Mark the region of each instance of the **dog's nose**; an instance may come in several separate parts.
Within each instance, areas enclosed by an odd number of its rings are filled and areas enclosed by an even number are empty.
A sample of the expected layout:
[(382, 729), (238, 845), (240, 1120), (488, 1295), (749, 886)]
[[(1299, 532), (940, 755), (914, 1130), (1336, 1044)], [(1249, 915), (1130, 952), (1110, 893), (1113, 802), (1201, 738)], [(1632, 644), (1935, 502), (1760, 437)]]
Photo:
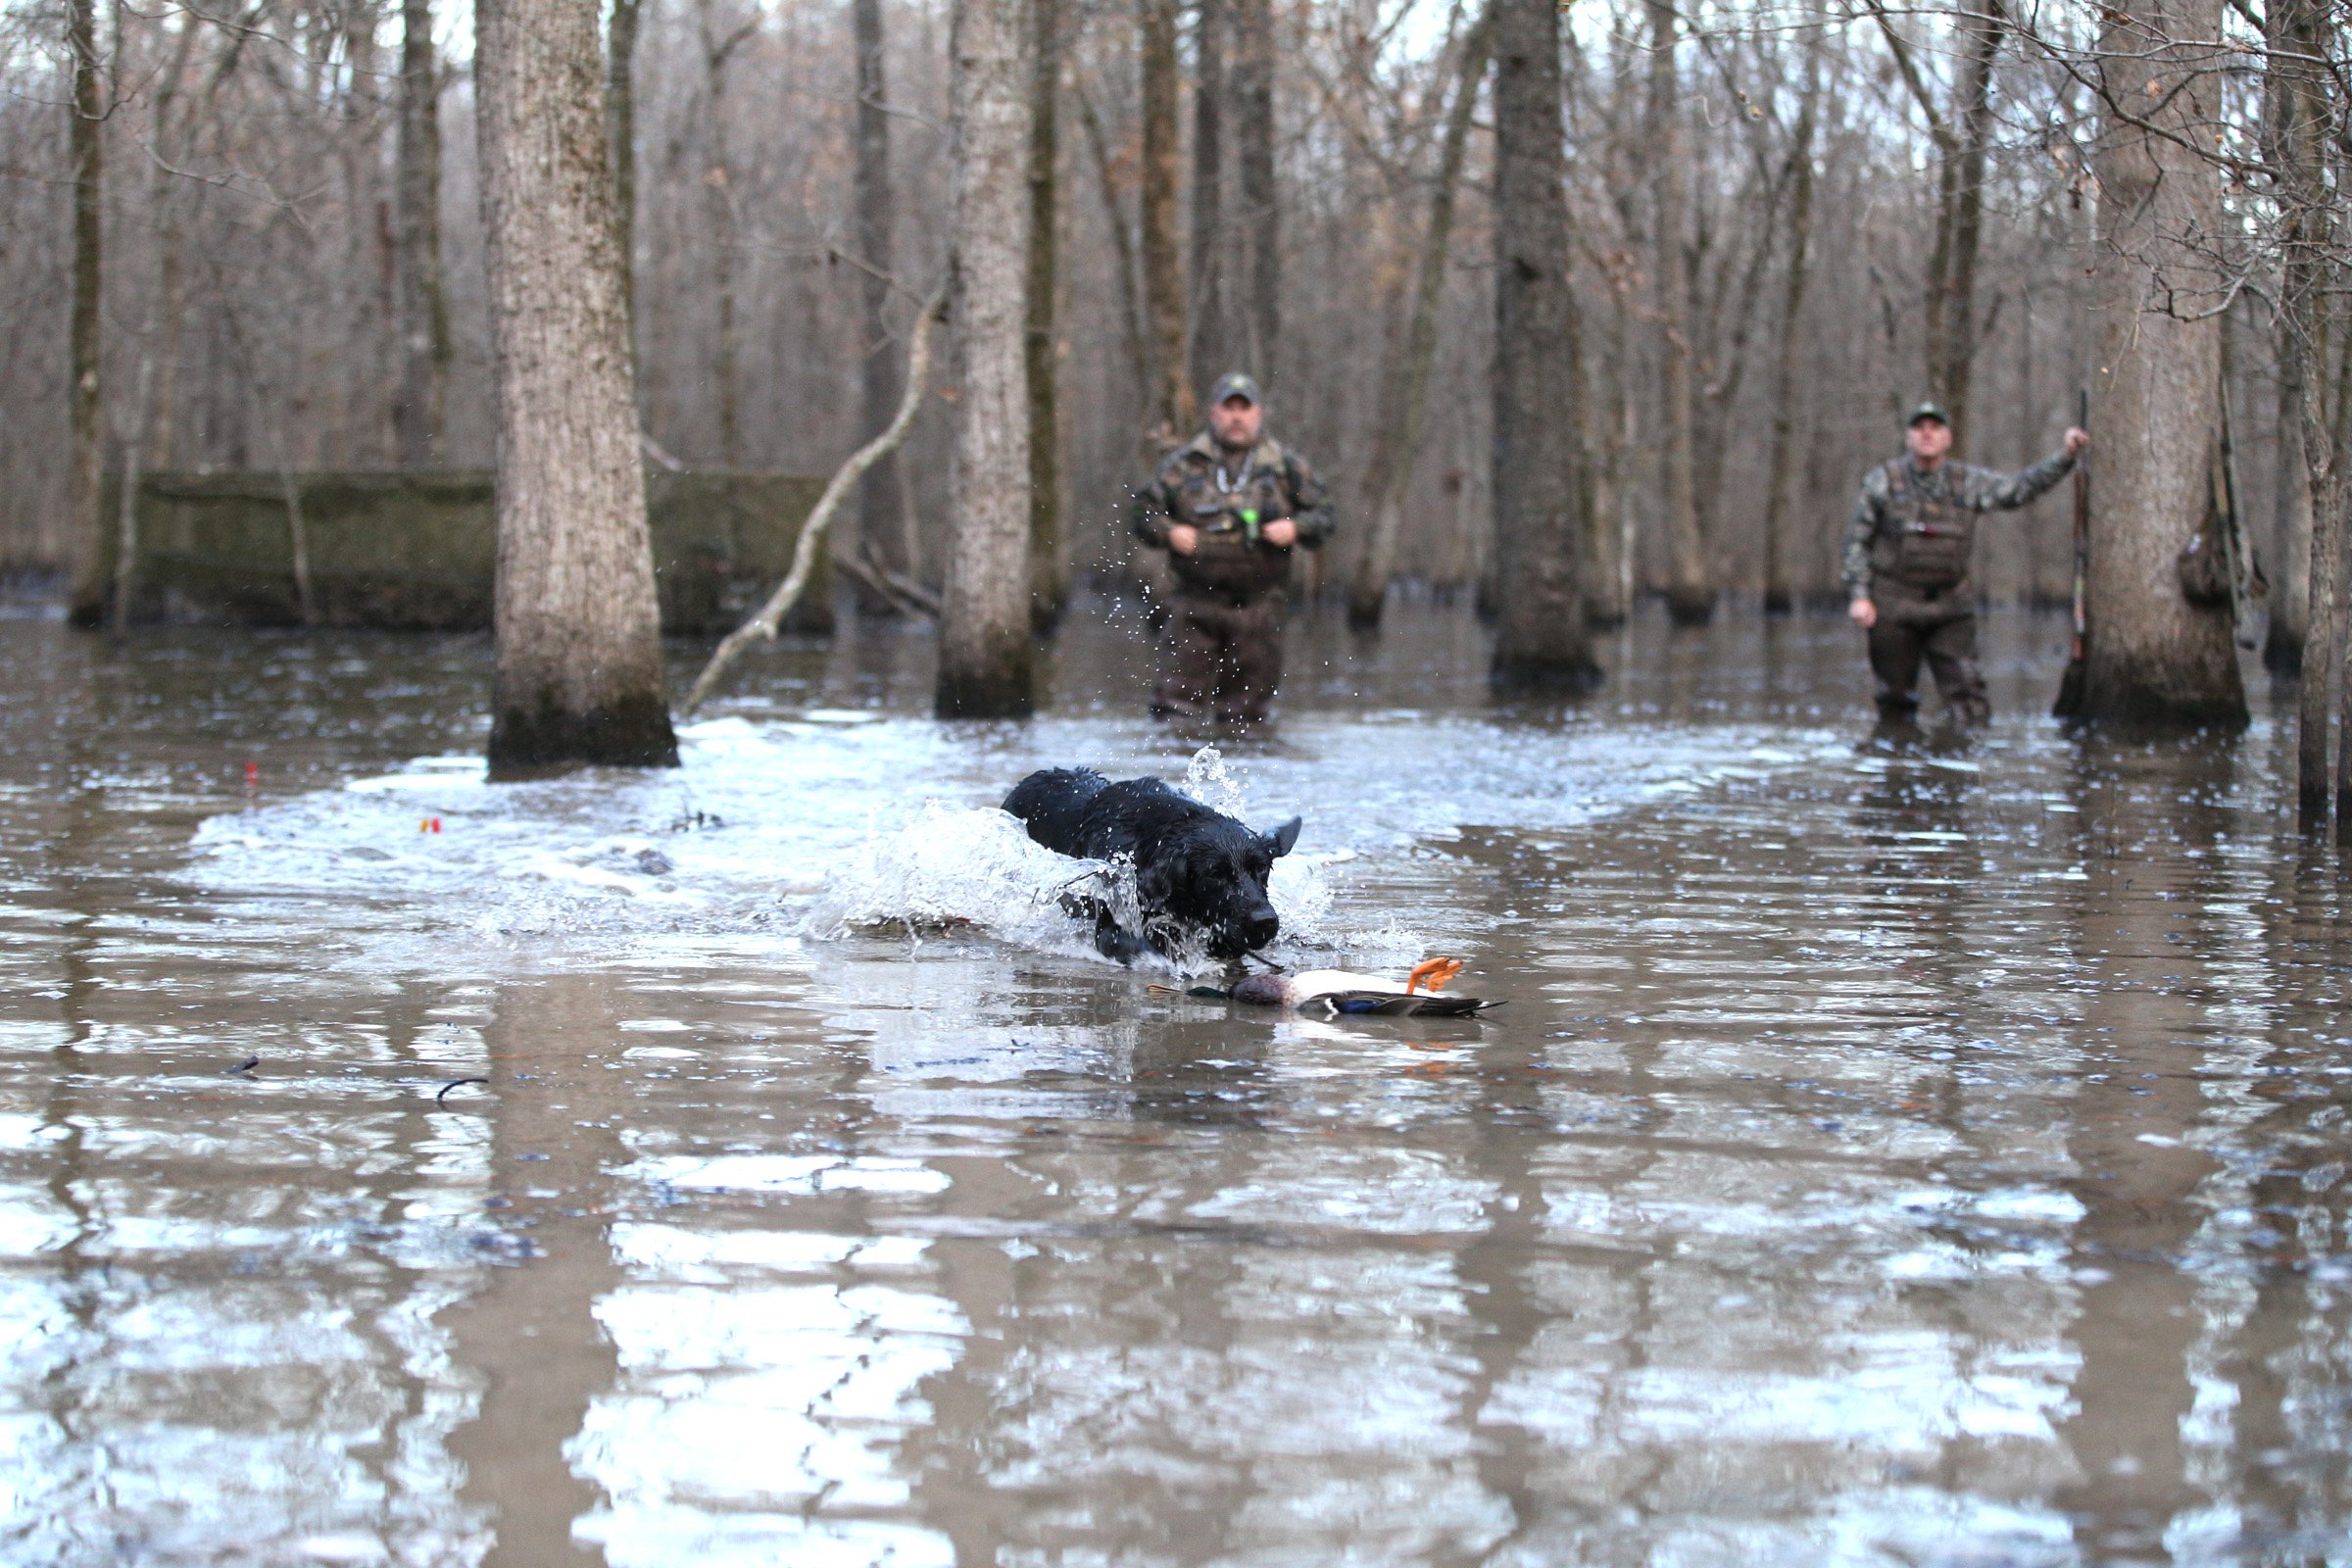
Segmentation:
[(1255, 949), (1268, 945), (1279, 935), (1280, 925), (1279, 918), (1270, 908), (1251, 917), (1245, 928), (1249, 948)]

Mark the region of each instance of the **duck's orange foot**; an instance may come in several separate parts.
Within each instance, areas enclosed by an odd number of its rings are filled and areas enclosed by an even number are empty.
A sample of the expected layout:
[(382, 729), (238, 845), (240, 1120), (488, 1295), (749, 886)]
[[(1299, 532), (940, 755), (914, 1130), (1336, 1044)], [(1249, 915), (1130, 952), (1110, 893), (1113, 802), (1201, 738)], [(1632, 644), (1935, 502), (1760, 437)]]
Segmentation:
[(1467, 968), (1464, 961), (1442, 956), (1426, 960), (1409, 971), (1405, 991), (1407, 995), (1414, 994), (1425, 982), (1429, 993), (1434, 995)]

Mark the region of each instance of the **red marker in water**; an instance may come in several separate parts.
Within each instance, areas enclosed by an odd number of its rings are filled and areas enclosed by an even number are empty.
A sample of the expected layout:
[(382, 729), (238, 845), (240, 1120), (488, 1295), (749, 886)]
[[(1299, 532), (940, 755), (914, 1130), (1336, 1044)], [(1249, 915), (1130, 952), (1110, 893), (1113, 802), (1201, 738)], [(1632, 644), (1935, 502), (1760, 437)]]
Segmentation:
[(246, 783), (249, 788), (257, 787), (259, 771), (258, 762), (249, 760), (244, 765)]
[(437, 834), (442, 831), (441, 819), (436, 816), (424, 818), (420, 823), (420, 832)]

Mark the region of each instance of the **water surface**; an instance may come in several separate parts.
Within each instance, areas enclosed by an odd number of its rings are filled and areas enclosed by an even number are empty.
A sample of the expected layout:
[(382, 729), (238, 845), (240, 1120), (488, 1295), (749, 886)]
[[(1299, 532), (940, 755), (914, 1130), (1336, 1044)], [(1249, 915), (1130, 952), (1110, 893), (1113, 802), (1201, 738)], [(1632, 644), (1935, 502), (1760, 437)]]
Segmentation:
[[(1871, 752), (1857, 640), (1835, 623), (1634, 628), (1605, 651), (1610, 686), (1574, 709), (1489, 702), (1481, 632), (1466, 612), (1407, 606), (1374, 647), (1318, 618), (1297, 628), (1280, 726), (1216, 752), (1138, 718), (1148, 676), (1115, 611), (1081, 613), (1054, 651), (1048, 711), (1027, 726), (932, 722), (926, 637), (886, 627), (765, 654), (685, 738), (682, 769), (493, 787), (479, 779), (488, 650), (480, 641), (158, 632), (117, 649), (39, 619), (0, 627), (0, 1558), (23, 1563), (2295, 1563), (2352, 1558), (2343, 910), (2333, 860), (2300, 852), (2281, 809), (2282, 731), (2159, 745), (2069, 740), (2041, 719), (2064, 641), (2058, 621), (1998, 616), (1988, 629), (1997, 724), (1973, 748)], [(1073, 761), (1180, 779), (1265, 826), (1299, 811), (1307, 830), (1277, 883), (1287, 963), (1393, 968), (1450, 952), (1506, 1006), (1481, 1023), (1329, 1025), (1165, 995), (1095, 956), (1053, 901), (1062, 870), (992, 809), (1028, 768)]]

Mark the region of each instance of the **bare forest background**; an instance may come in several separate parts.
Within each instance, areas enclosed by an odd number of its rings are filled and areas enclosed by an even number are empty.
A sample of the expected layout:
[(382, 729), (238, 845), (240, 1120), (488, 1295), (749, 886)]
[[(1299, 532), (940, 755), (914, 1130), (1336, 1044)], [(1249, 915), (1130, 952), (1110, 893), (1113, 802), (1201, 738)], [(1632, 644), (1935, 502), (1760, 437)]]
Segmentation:
[[(1863, 467), (1898, 450), (1900, 412), (1931, 393), (1954, 405), (1963, 458), (2014, 468), (2050, 453), (2096, 369), (2094, 93), (2061, 51), (2034, 46), (2068, 18), (2009, 27), (1999, 7), (1813, 10), (1581, 0), (1563, 13), (1562, 88), (1591, 598), (1604, 621), (1644, 592), (1838, 594), (1838, 539)], [(1395, 489), (1394, 573), (1444, 590), (1470, 589), (1492, 568), (1494, 130), (1479, 10), (1455, 0), (1039, 0), (1051, 48), (1040, 153), (1054, 178), (1053, 329), (1061, 560), (1079, 581), (1125, 569), (1124, 489), (1192, 411), (1185, 390), (1231, 367), (1265, 378), (1273, 429), (1333, 478), (1344, 521), (1310, 587), (1343, 592), (1373, 540), (1383, 487)], [(492, 415), (468, 10), (400, 1), (218, 0), (218, 9), (72, 3), (0, 12), (0, 308), (10, 325), (0, 399), (0, 571), (42, 574), (68, 564), (72, 482), (69, 311), (74, 262), (72, 22), (91, 15), (103, 164), (100, 379), (106, 465), (187, 469), (489, 466)], [(633, 172), (633, 306), (642, 422), (652, 462), (824, 473), (874, 430), (920, 300), (938, 285), (949, 242), (949, 7), (945, 0), (621, 0)], [(2279, 395), (2269, 306), (2250, 288), (2228, 306), (2225, 351), (2248, 528), (2280, 578)], [(904, 453), (905, 502), (862, 517), (873, 556), (933, 595), (944, 570), (955, 391), (943, 370)], [(1994, 600), (2063, 601), (2073, 570), (2062, 498), (1985, 530), (1980, 583)], [(403, 103), (433, 110), (440, 322), (422, 347), (442, 409), (431, 432), (417, 430), (416, 208), (400, 189), (420, 141)], [(2248, 138), (2259, 138), (2263, 36), (2253, 12), (2226, 11), (2245, 67), (2229, 88)], [(886, 135), (887, 189), (859, 191), (862, 133)], [(416, 83), (418, 27), (433, 40), (428, 92)], [(1407, 423), (1419, 345), (1427, 411)]]

